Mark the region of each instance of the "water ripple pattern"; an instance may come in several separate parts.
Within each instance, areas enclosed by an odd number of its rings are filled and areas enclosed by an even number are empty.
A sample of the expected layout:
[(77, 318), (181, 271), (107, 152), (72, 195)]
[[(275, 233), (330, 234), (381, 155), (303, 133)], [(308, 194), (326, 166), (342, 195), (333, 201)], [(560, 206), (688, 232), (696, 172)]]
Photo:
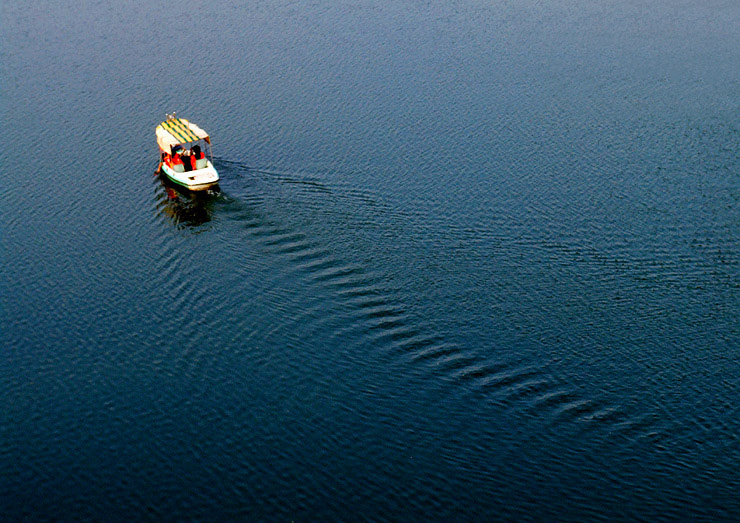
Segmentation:
[[(701, 3), (548, 1), (423, 3), (235, 2), (130, 5), (81, 1), (73, 9), (59, 2), (5, 4), (0, 54), (3, 190), (0, 194), (0, 442), (0, 514), (3, 520), (210, 519), (264, 521), (739, 520), (740, 486), (740, 176), (739, 135), (740, 6), (718, 0)], [(198, 195), (182, 192), (154, 173), (158, 160), (153, 128), (171, 110), (210, 131), (221, 188)]]

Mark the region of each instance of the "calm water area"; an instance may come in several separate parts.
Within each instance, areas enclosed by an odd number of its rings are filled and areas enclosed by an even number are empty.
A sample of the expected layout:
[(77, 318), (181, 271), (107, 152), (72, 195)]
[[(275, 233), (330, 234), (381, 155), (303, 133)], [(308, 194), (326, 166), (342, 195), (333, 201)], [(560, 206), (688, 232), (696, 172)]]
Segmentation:
[[(13, 2), (3, 0), (0, 51), (0, 167), (0, 520), (240, 519), (254, 521), (739, 520), (740, 503), (740, 2), (542, 0), (425, 2), (357, 1)], [(221, 190), (197, 196), (175, 190), (154, 174), (159, 160), (153, 129), (171, 110), (210, 131)]]

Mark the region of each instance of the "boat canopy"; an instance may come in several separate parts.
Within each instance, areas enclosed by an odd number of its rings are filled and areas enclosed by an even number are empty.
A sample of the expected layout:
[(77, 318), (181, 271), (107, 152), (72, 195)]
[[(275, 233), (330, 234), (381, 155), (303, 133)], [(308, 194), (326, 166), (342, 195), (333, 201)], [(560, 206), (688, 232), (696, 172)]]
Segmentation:
[(198, 126), (182, 118), (169, 118), (158, 125), (156, 129), (156, 137), (161, 150), (168, 151), (174, 146), (197, 141), (202, 139), (210, 144), (210, 140), (208, 134)]

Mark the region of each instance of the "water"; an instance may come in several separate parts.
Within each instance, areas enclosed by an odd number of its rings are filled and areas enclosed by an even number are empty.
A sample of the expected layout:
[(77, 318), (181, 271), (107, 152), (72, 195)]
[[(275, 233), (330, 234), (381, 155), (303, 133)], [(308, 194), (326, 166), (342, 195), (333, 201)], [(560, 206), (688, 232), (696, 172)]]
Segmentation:
[[(178, 4), (23, 3), (3, 5), (2, 82), (2, 253), (0, 393), (0, 508), (5, 519), (237, 518), (254, 520), (737, 519), (740, 515), (740, 318), (740, 164), (737, 120), (740, 6), (732, 2), (456, 2), (451, 5), (381, 2), (242, 5), (224, 1)], [(153, 128), (172, 109), (212, 132), (222, 191), (196, 198), (173, 190), (152, 174), (158, 162)]]

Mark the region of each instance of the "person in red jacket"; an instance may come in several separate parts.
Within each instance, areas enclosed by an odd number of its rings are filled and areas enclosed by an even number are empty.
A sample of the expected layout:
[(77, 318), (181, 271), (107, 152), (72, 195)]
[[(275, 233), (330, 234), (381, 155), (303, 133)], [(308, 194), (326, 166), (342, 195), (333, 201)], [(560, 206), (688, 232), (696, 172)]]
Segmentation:
[(190, 158), (192, 169), (193, 170), (197, 169), (196, 165), (198, 160), (204, 158), (204, 154), (201, 151), (199, 145), (194, 145), (191, 150)]
[(183, 172), (184, 170), (184, 165), (181, 157), (179, 153), (180, 152), (176, 153), (172, 156), (171, 162), (173, 169), (177, 170), (177, 166), (179, 165), (183, 167)]

